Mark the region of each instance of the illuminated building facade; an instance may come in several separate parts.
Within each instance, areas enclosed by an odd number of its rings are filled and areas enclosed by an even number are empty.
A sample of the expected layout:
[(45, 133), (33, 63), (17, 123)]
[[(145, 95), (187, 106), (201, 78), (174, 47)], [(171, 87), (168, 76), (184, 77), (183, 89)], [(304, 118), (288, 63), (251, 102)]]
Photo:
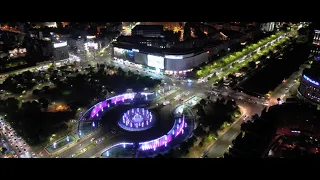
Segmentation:
[(268, 22), (266, 23), (262, 23), (260, 24), (260, 28), (262, 32), (273, 32), (276, 28), (280, 26), (280, 22)]
[(320, 30), (314, 30), (314, 33), (312, 41), (311, 54), (319, 58), (320, 58)]
[(309, 69), (305, 69), (302, 74), (301, 79), (300, 85), (298, 89), (298, 97), (314, 104), (320, 104), (320, 79), (319, 72), (316, 71), (319, 69), (313, 68)]
[(315, 30), (314, 32), (313, 41), (313, 45), (320, 46), (320, 30)]
[(198, 66), (203, 63), (208, 61), (209, 57), (208, 51), (200, 50), (187, 50), (176, 52), (170, 50), (155, 48), (147, 47), (149, 48), (142, 48), (138, 49), (137, 47), (127, 46), (123, 44), (113, 44), (113, 48), (112, 55), (116, 61), (117, 60), (123, 61), (126, 63), (137, 64), (137, 66), (143, 66), (150, 67), (158, 72), (162, 72), (168, 74), (182, 74), (192, 70), (193, 68)]

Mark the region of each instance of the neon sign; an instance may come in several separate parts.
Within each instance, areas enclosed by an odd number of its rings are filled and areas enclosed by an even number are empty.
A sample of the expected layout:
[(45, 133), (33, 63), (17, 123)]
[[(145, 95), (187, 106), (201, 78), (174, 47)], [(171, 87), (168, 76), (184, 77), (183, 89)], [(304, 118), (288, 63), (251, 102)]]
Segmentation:
[(303, 75), (303, 78), (315, 85), (319, 86), (319, 82), (315, 81), (311, 79), (305, 75)]

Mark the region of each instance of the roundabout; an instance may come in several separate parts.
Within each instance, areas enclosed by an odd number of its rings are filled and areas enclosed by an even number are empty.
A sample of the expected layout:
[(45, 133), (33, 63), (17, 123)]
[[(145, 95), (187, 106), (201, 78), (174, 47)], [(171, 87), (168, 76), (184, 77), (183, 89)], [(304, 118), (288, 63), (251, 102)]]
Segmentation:
[[(118, 153), (120, 146), (128, 150), (127, 157), (129, 153), (131, 157), (149, 157), (169, 150), (176, 145), (190, 136), (192, 130), (187, 130), (189, 123), (192, 120), (183, 116), (175, 117), (171, 117), (171, 110), (165, 110), (166, 114), (170, 113), (169, 118), (164, 118), (159, 115), (165, 112), (159, 112), (159, 108), (150, 108), (149, 104), (157, 100), (155, 93), (127, 93), (108, 98), (98, 103), (92, 107), (81, 116), (78, 126), (78, 134), (81, 139), (84, 139), (88, 137), (108, 137), (104, 135), (112, 133), (111, 142), (98, 144), (93, 148), (96, 148), (94, 155), (105, 157), (116, 157), (113, 155)], [(110, 151), (113, 149), (117, 149), (117, 153)]]

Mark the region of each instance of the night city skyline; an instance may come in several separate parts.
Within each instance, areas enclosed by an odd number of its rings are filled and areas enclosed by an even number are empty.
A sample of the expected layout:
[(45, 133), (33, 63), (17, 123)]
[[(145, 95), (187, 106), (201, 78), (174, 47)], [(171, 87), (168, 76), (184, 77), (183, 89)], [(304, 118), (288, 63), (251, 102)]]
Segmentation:
[(300, 158), (319, 157), (319, 132), (318, 124), (320, 105), (320, 28), (314, 22), (0, 22), (0, 158), (229, 158)]

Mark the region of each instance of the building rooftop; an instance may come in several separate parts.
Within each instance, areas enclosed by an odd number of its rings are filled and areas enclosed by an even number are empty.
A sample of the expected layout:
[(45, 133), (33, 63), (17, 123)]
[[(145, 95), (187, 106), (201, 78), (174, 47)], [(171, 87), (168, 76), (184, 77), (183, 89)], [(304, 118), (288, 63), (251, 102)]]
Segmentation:
[(182, 48), (163, 48), (165, 49), (160, 48), (150, 47), (142, 45), (136, 44), (138, 45), (133, 45), (129, 43), (121, 42), (114, 42), (113, 45), (115, 47), (127, 49), (137, 49), (141, 52), (151, 53), (168, 54), (185, 54), (198, 53), (206, 50), (203, 48), (192, 48), (188, 49)]
[(154, 30), (158, 29), (163, 30), (164, 28), (164, 26), (162, 25), (137, 25), (132, 29), (135, 30)]

